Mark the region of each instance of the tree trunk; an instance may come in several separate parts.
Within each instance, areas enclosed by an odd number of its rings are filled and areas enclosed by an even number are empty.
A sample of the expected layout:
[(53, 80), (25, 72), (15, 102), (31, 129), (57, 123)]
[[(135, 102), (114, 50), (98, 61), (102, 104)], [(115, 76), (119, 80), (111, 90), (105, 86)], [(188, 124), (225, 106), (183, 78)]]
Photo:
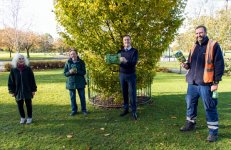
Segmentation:
[(10, 48), (9, 49), (10, 55), (10, 59), (12, 56), (12, 52)]
[(27, 58), (30, 58), (29, 51), (29, 49), (26, 49), (27, 53)]

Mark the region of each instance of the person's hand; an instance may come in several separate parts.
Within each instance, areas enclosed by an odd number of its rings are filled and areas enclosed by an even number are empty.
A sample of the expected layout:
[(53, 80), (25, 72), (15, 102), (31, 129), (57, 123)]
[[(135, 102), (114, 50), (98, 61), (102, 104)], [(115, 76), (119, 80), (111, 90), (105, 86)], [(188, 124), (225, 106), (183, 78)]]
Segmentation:
[(75, 70), (71, 69), (69, 70), (70, 74), (74, 74), (75, 72)]
[(35, 94), (35, 92), (32, 92), (33, 97)]
[(123, 63), (127, 63), (127, 59), (124, 57), (120, 57), (120, 62)]
[(15, 97), (15, 94), (13, 93), (10, 95), (13, 97)]
[(184, 69), (188, 69), (189, 68), (188, 64), (184, 63), (181, 63), (181, 67), (186, 68)]
[(218, 84), (213, 84), (211, 87), (211, 91), (214, 91), (218, 89)]

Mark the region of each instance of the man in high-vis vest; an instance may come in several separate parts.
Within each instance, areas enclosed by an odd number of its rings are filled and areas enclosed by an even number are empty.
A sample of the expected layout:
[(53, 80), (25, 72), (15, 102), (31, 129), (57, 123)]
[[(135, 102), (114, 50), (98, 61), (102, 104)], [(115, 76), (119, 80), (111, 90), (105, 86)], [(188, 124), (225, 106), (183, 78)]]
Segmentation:
[(218, 99), (212, 97), (212, 93), (218, 89), (218, 83), (222, 80), (222, 76), (224, 72), (224, 60), (222, 52), (220, 47), (218, 43), (208, 38), (207, 34), (207, 30), (205, 26), (198, 26), (195, 31), (196, 41), (195, 45), (193, 47), (190, 51), (187, 63), (182, 63), (181, 66), (188, 70), (186, 77), (187, 83), (188, 81), (188, 86), (186, 98), (187, 107), (186, 116), (186, 122), (185, 126), (181, 127), (179, 131), (190, 131), (195, 129), (197, 113), (197, 109), (198, 101), (199, 97), (201, 97), (206, 113), (206, 117), (207, 125), (209, 129), (209, 134), (206, 140), (210, 142), (215, 142), (218, 137), (218, 116), (217, 107)]

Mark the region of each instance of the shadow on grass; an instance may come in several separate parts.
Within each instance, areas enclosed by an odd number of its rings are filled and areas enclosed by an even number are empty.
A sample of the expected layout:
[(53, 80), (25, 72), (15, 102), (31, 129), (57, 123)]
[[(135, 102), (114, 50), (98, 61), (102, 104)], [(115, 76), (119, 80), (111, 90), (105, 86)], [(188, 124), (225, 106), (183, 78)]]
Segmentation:
[[(2, 123), (0, 125), (3, 133), (0, 137), (4, 139), (5, 142), (10, 142), (20, 140), (16, 137), (21, 137), (28, 136), (33, 139), (37, 138), (38, 142), (42, 142), (47, 143), (47, 139), (52, 143), (56, 142), (58, 146), (69, 143), (70, 145), (83, 144), (98, 148), (103, 148), (102, 143), (111, 145), (112, 149), (116, 147), (124, 148), (127, 146), (130, 148), (140, 149), (145, 145), (151, 148), (161, 146), (160, 143), (171, 148), (171, 146), (185, 148), (187, 148), (187, 144), (198, 143), (193, 146), (205, 145), (204, 141), (208, 133), (205, 117), (204, 109), (201, 100), (199, 101), (197, 130), (189, 133), (181, 133), (179, 130), (180, 126), (184, 124), (185, 120), (185, 110), (186, 105), (184, 99), (185, 95), (180, 94), (176, 95), (170, 95), (154, 96), (150, 104), (138, 106), (138, 121), (134, 121), (131, 116), (131, 114), (123, 117), (118, 117), (122, 109), (104, 109), (98, 108), (88, 105), (88, 109), (90, 113), (86, 116), (80, 113), (75, 116), (69, 116), (70, 110), (70, 105), (33, 104), (33, 123), (30, 125), (19, 125), (19, 117), (16, 106), (12, 104), (1, 104), (0, 107), (1, 113), (0, 118)], [(218, 109), (220, 116), (220, 142), (231, 138), (230, 110), (231, 108), (228, 104), (231, 97), (231, 92), (220, 93), (220, 98), (222, 102), (218, 104)], [(74, 136), (70, 139), (67, 138), (67, 135)]]
[[(45, 72), (43, 71), (38, 71), (34, 72), (35, 76), (36, 83), (42, 84), (45, 83), (61, 83), (65, 84), (66, 78), (63, 73), (63, 70), (59, 69), (60, 70), (55, 70), (54, 73), (51, 69), (49, 72), (49, 70)], [(10, 73), (8, 72), (0, 72), (0, 86), (7, 86), (8, 78), (8, 77)]]

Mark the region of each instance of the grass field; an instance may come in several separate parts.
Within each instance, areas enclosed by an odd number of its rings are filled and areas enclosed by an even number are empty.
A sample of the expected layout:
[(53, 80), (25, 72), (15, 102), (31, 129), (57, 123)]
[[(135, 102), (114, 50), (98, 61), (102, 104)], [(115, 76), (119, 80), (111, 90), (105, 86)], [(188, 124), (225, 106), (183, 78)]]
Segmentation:
[(219, 140), (215, 143), (209, 143), (205, 141), (208, 131), (206, 124), (204, 109), (200, 100), (198, 114), (197, 130), (189, 133), (183, 133), (179, 132), (179, 127), (185, 123), (185, 101), (186, 85), (184, 75), (169, 73), (158, 73), (154, 80), (152, 87), (152, 103), (140, 106), (138, 106), (138, 121), (131, 120), (130, 115), (123, 117), (118, 117), (122, 109), (103, 109), (87, 104), (87, 107), (90, 113), (86, 117), (81, 114), (73, 117), (69, 116), (70, 110), (70, 104), (68, 92), (65, 88), (65, 78), (62, 73), (62, 70), (53, 70), (51, 71), (35, 72), (36, 79), (38, 87), (38, 91), (33, 101), (33, 116), (34, 122), (30, 125), (19, 125), (19, 119), (20, 119), (14, 99), (8, 94), (7, 85), (8, 72), (0, 73), (0, 127), (1, 131), (0, 138), (0, 149), (26, 149), (35, 150), (40, 149), (45, 150), (74, 149), (93, 150), (123, 150), (127, 149), (136, 150), (152, 150), (156, 149), (173, 150), (203, 150), (207, 149), (212, 150), (231, 150), (231, 107), (231, 79), (227, 77), (223, 77), (223, 82), (220, 83), (219, 92), (219, 102), (218, 109), (220, 120)]

